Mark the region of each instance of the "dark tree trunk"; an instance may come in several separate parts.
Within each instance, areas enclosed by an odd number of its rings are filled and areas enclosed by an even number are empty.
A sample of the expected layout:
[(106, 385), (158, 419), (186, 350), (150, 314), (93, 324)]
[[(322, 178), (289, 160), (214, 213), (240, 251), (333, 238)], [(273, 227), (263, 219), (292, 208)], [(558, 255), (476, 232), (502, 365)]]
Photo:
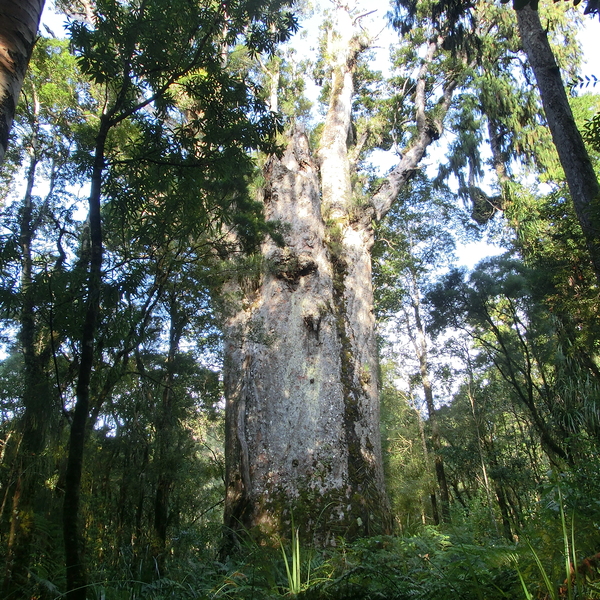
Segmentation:
[(170, 327), (169, 338), (169, 349), (167, 357), (166, 371), (163, 382), (163, 388), (159, 416), (156, 423), (158, 456), (158, 476), (154, 507), (154, 525), (155, 541), (154, 548), (157, 567), (160, 573), (164, 572), (165, 555), (167, 540), (167, 531), (169, 520), (170, 498), (173, 490), (178, 463), (177, 456), (177, 418), (174, 405), (175, 397), (174, 389), (176, 368), (175, 363), (186, 319), (179, 309), (178, 302), (173, 291), (169, 300)]
[(95, 359), (95, 343), (100, 306), (103, 249), (101, 215), (101, 181), (104, 168), (104, 152), (107, 133), (110, 127), (108, 117), (102, 117), (97, 139), (89, 200), (89, 263), (87, 293), (87, 305), (81, 340), (78, 378), (76, 386), (76, 401), (72, 419), (70, 432), (63, 507), (63, 528), (65, 547), (67, 590), (67, 599), (72, 600), (85, 600), (87, 593), (87, 579), (83, 556), (83, 538), (80, 526), (80, 496), (86, 433), (90, 404), (90, 387), (92, 371)]
[(497, 483), (495, 485), (495, 490), (500, 510), (504, 536), (509, 542), (514, 542), (510, 520), (509, 506), (508, 506), (504, 489), (501, 484)]
[(10, 131), (24, 78), (34, 45), (39, 24), (44, 5), (44, 0), (4, 0), (0, 5), (0, 164), (2, 164), (7, 147)]
[(592, 265), (597, 278), (600, 284), (600, 187), (580, 132), (577, 127), (571, 110), (558, 66), (548, 40), (547, 32), (542, 25), (537, 11), (528, 6), (516, 11), (519, 31), (524, 49), (535, 75), (547, 121), (565, 174), (576, 214), (585, 238)]

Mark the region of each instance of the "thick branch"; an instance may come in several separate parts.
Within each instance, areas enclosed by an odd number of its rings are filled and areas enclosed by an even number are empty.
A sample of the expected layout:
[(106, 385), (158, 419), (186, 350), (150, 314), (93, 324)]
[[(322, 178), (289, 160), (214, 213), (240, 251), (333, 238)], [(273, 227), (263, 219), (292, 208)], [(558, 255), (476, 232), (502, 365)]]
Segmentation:
[(434, 58), (442, 44), (443, 39), (439, 37), (435, 40), (430, 42), (427, 53), (418, 75), (416, 87), (415, 102), (415, 115), (417, 131), (410, 143), (409, 148), (403, 155), (400, 161), (377, 190), (371, 199), (371, 203), (375, 211), (375, 217), (378, 221), (385, 216), (392, 206), (402, 188), (414, 173), (425, 154), (430, 144), (438, 139), (443, 132), (443, 121), (451, 103), (458, 81), (452, 76), (445, 82), (442, 95), (438, 102), (438, 109), (435, 116), (427, 112), (426, 101), (426, 78)]
[(348, 154), (348, 139), (351, 125), (352, 107), (354, 92), (353, 76), (359, 54), (368, 47), (368, 41), (364, 35), (356, 32), (349, 11), (340, 7), (338, 11), (338, 31), (329, 35), (327, 51), (332, 58), (331, 92), (328, 111), (321, 138), (318, 156), (321, 172), (323, 204), (332, 209), (332, 216), (343, 216), (351, 199), (351, 187)]

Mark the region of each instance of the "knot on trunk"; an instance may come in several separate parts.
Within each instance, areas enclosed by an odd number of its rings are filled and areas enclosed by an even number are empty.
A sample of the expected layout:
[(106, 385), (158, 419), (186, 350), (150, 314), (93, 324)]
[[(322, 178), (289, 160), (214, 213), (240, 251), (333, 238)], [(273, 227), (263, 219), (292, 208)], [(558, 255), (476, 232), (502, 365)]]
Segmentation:
[(319, 269), (311, 255), (303, 253), (297, 253), (293, 250), (288, 248), (274, 250), (268, 258), (273, 275), (277, 278), (292, 284), (297, 284), (301, 278), (310, 274)]
[(429, 117), (427, 120), (427, 132), (433, 142), (439, 140), (443, 133), (443, 127), (441, 123), (436, 119)]

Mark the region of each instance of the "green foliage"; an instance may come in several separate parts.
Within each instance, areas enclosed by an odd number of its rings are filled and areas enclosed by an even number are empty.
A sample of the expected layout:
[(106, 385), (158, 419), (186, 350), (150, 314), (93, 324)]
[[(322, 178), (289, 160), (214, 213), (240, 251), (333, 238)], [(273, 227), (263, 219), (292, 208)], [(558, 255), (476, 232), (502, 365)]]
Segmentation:
[[(552, 478), (547, 487), (543, 499), (545, 506), (540, 515), (543, 522), (544, 529), (540, 529), (542, 522), (538, 523), (538, 528), (529, 532), (530, 537), (526, 541), (527, 551), (514, 556), (515, 562), (525, 597), (532, 598), (531, 589), (535, 590), (537, 597), (543, 593), (547, 598), (590, 599), (596, 598), (598, 593), (596, 561), (596, 555), (583, 558), (591, 552), (595, 553), (597, 533), (590, 547), (587, 532), (577, 526), (574, 512), (569, 518), (565, 501), (562, 494), (563, 484), (560, 479)], [(584, 547), (585, 555), (578, 546), (580, 542)], [(585, 516), (582, 522), (587, 520)]]
[[(388, 598), (392, 600), (410, 598), (442, 600), (456, 598), (493, 600), (508, 597), (517, 590), (517, 578), (510, 561), (512, 554), (507, 546), (487, 549), (457, 537), (442, 535), (430, 529), (417, 537), (394, 538), (385, 537), (362, 540), (350, 546), (342, 543), (340, 547), (319, 554), (309, 548), (306, 552), (315, 555), (311, 579), (295, 597), (316, 600), (369, 599)], [(206, 557), (201, 561), (194, 557), (175, 566), (171, 576), (148, 582), (124, 568), (122, 572), (114, 572), (112, 580), (97, 580), (89, 585), (91, 597), (117, 600), (122, 598), (179, 599), (214, 599), (259, 598), (274, 599), (289, 596), (284, 559), (272, 549), (254, 547), (249, 549), (244, 561), (216, 562)], [(48, 580), (46, 587), (56, 598), (56, 590)]]
[(434, 278), (437, 270), (442, 270), (452, 263), (457, 243), (477, 236), (477, 231), (469, 222), (469, 215), (456, 202), (454, 197), (445, 190), (435, 190), (431, 182), (425, 176), (416, 176), (402, 193), (398, 203), (377, 229), (377, 241), (373, 251), (376, 310), (381, 318), (392, 316), (400, 311), (403, 303), (409, 303), (416, 282), (422, 294)]
[(583, 128), (583, 133), (584, 141), (596, 152), (600, 152), (600, 112), (596, 112), (592, 117), (585, 121)]
[(430, 495), (435, 486), (431, 468), (423, 446), (421, 434), (424, 427), (420, 413), (404, 394), (398, 390), (392, 381), (396, 375), (393, 364), (388, 361), (382, 366), (381, 417), (381, 429), (385, 471), (387, 483), (387, 491), (397, 527), (402, 534), (406, 535), (420, 530), (424, 521), (431, 522), (432, 518), (430, 503)]
[[(515, 10), (520, 10), (528, 6), (530, 6), (534, 10), (538, 10), (539, 4), (539, 0), (512, 0), (512, 5)], [(592, 14), (597, 13), (600, 9), (597, 0), (587, 0), (585, 9), (584, 14)], [(578, 6), (581, 2), (581, 0), (573, 0), (573, 5)], [(505, 4), (511, 1), (509, 0), (499, 0)], [(553, 0), (555, 3), (561, 0)]]
[[(449, 128), (457, 135), (451, 143), (447, 162), (439, 168), (438, 182), (446, 181), (451, 174), (458, 179), (459, 193), (464, 200), (473, 202), (475, 219), (485, 223), (499, 209), (507, 209), (514, 190), (514, 179), (520, 169), (535, 169), (544, 180), (551, 179), (561, 169), (552, 140), (544, 123), (545, 118), (540, 111), (540, 102), (537, 89), (529, 83), (533, 77), (528, 63), (513, 60), (521, 46), (514, 13), (493, 2), (475, 4), (471, 11), (474, 21), (471, 36), (477, 40), (477, 58), (470, 61), (466, 71), (466, 84), (458, 95), (450, 116)], [(552, 46), (557, 61), (563, 70), (573, 76), (579, 64), (573, 19), (561, 6), (545, 5), (542, 18), (547, 22)], [(478, 186), (487, 165), (494, 168), (498, 178), (496, 194), (486, 194)], [(492, 155), (491, 160), (483, 160), (482, 154), (487, 143)], [(488, 214), (481, 214), (481, 206), (487, 206)], [(484, 203), (478, 200), (483, 195)]]
[[(425, 15), (429, 18), (434, 26), (450, 36), (452, 47), (473, 44), (472, 33), (473, 27), (477, 20), (473, 13), (477, 5), (476, 1), (465, 2), (461, 0), (430, 0), (426, 2), (419, 2), (415, 0), (395, 0), (392, 24), (403, 33), (411, 29), (420, 16)], [(539, 0), (512, 0), (512, 6), (516, 10), (520, 10), (529, 5), (533, 10), (553, 8), (548, 1), (539, 6)], [(593, 14), (600, 11), (597, 0), (587, 0), (585, 14)], [(581, 0), (573, 0), (572, 5), (577, 7), (581, 2)], [(499, 4), (508, 4), (511, 0), (500, 0)], [(558, 5), (564, 4), (559, 0), (553, 0), (553, 4)]]
[[(256, 168), (249, 150), (276, 151), (275, 137), (282, 127), (279, 119), (268, 111), (252, 84), (224, 65), (223, 57), (234, 43), (245, 43), (250, 53), (271, 52), (296, 29), (295, 19), (280, 2), (234, 3), (201, 6), (185, 1), (176, 3), (97, 1), (94, 20), (71, 22), (71, 42), (42, 39), (36, 47), (14, 131), (17, 138), (6, 178), (7, 202), (2, 241), (3, 273), (2, 315), (9, 328), (18, 327), (25, 294), (34, 301), (30, 311), (41, 378), (48, 383), (48, 393), (38, 398), (45, 408), (43, 422), (58, 422), (43, 453), (56, 452), (54, 460), (36, 461), (41, 489), (34, 490), (35, 510), (44, 511), (43, 502), (64, 489), (65, 424), (71, 420), (81, 353), (79, 342), (88, 302), (89, 224), (74, 219), (76, 204), (70, 185), (88, 182), (92, 173), (103, 177), (97, 201), (101, 204), (104, 254), (100, 295), (101, 319), (92, 341), (97, 351), (91, 375), (90, 422), (81, 497), (88, 560), (98, 581), (116, 574), (122, 560), (146, 587), (166, 568), (167, 557), (189, 552), (191, 546), (214, 546), (222, 496), (221, 415), (215, 314), (208, 296), (222, 281), (216, 267), (227, 252), (253, 250), (274, 228), (264, 222), (262, 207), (247, 190)], [(19, 502), (18, 464), (12, 452), (23, 404), (17, 388), (7, 385), (1, 438), (11, 451), (2, 453), (2, 506), (0, 536), (13, 547), (12, 500)], [(49, 589), (52, 580), (62, 589), (63, 583), (51, 569), (34, 569), (24, 556), (19, 567)], [(31, 184), (20, 208), (14, 200), (22, 172)], [(43, 542), (30, 560), (47, 563), (51, 544)], [(61, 521), (60, 511), (53, 505), (47, 517), (54, 526)], [(46, 198), (39, 197), (40, 179), (50, 182)], [(31, 255), (31, 282), (20, 278)], [(22, 225), (28, 212), (26, 243)]]
[(292, 517), (291, 553), (291, 566), (288, 558), (287, 553), (282, 542), (280, 540), (280, 547), (287, 577), (289, 594), (296, 597), (304, 589), (310, 587), (311, 568), (310, 561), (308, 562), (306, 580), (305, 584), (302, 581), (302, 557), (300, 541), (299, 529), (294, 527), (294, 521)]

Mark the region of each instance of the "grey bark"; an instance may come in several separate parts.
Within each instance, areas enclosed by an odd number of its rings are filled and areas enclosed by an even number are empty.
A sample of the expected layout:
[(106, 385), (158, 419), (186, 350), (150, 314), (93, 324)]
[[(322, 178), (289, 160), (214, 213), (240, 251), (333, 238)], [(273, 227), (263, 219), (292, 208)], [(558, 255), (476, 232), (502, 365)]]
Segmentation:
[(0, 5), (0, 164), (3, 162), (16, 107), (27, 68), (33, 48), (45, 0), (4, 0)]
[(440, 135), (444, 109), (448, 108), (455, 82), (446, 82), (437, 121), (425, 112), (425, 76), (441, 40), (432, 42), (420, 73), (416, 92), (417, 134), (398, 165), (370, 202), (360, 205), (353, 201), (351, 174), (355, 158), (348, 149), (354, 91), (353, 76), (357, 58), (368, 43), (363, 31), (345, 9), (338, 8), (337, 32), (330, 32), (327, 53), (332, 71), (329, 108), (315, 161), (304, 132), (296, 126), (282, 158), (270, 157), (265, 172), (267, 183), (264, 195), (265, 217), (285, 224), (285, 248), (268, 241), (263, 246), (264, 273), (229, 281), (224, 294), (230, 298), (231, 313), (225, 325), (226, 463), (226, 485), (225, 526), (232, 536), (243, 529), (263, 540), (290, 532), (292, 518), (305, 537), (324, 546), (340, 535), (351, 537), (389, 531), (391, 523), (384, 485), (379, 424), (378, 369), (371, 275), (372, 222), (388, 213), (401, 188), (414, 171), (430, 143)]
[(388, 506), (383, 482), (377, 387), (378, 369), (372, 301), (370, 251), (374, 237), (369, 218), (351, 224), (348, 214), (351, 198), (350, 174), (347, 147), (353, 92), (353, 69), (362, 44), (346, 11), (341, 14), (347, 25), (342, 35), (330, 37), (330, 50), (333, 57), (332, 94), (317, 163), (311, 155), (305, 133), (296, 127), (283, 158), (271, 158), (265, 171), (268, 182), (264, 200), (266, 217), (287, 224), (284, 249), (269, 241), (263, 247), (266, 272), (244, 299), (245, 305), (227, 324), (225, 378), (227, 402), (227, 473), (226, 525), (231, 529), (250, 528), (263, 538), (288, 532), (291, 517), (314, 542), (327, 545), (340, 535), (353, 536), (389, 530)]
[(328, 544), (337, 536), (386, 529), (387, 505), (383, 489), (377, 396), (377, 370), (373, 318), (363, 286), (348, 294), (346, 280), (357, 276), (355, 269), (334, 261), (326, 242), (326, 226), (321, 216), (318, 169), (309, 152), (307, 137), (297, 129), (282, 159), (271, 158), (267, 170), (269, 185), (265, 199), (266, 216), (289, 224), (285, 249), (268, 242), (263, 249), (267, 272), (244, 299), (245, 305), (229, 320), (226, 332), (225, 388), (227, 399), (227, 486), (226, 523), (231, 530), (254, 527), (262, 538), (286, 532), (293, 511), (295, 521), (319, 543)]
[(415, 96), (415, 111), (416, 133), (406, 149), (402, 155), (402, 159), (386, 178), (371, 200), (375, 219), (380, 220), (385, 216), (392, 206), (402, 188), (411, 178), (432, 142), (436, 141), (442, 135), (444, 128), (444, 119), (450, 106), (458, 81), (451, 73), (442, 86), (442, 93), (434, 115), (426, 110), (427, 79), (431, 65), (433, 61), (443, 44), (443, 38), (439, 37), (429, 42), (428, 49), (417, 77)]
[(558, 66), (548, 40), (547, 33), (541, 23), (538, 12), (528, 6), (516, 11), (519, 32), (524, 49), (535, 75), (548, 125), (563, 168), (577, 217), (582, 229), (594, 271), (600, 284), (600, 188), (588, 154), (572, 113)]

